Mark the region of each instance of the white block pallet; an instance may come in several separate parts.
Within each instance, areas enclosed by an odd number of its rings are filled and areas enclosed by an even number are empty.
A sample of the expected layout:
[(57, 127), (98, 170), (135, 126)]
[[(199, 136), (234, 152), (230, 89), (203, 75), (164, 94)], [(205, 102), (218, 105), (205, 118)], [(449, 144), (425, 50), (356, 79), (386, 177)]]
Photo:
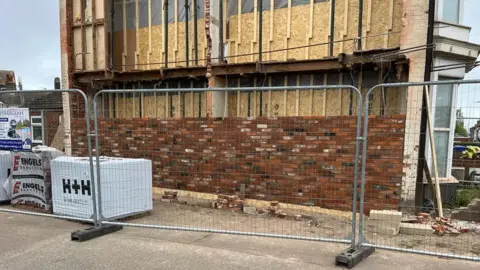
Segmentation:
[[(111, 220), (134, 215), (152, 210), (152, 161), (144, 159), (134, 159), (102, 157), (100, 160), (100, 169), (101, 185), (98, 185), (97, 171), (95, 159), (94, 160), (94, 174), (96, 182), (97, 197), (97, 206), (101, 205), (103, 219), (107, 220)], [(93, 217), (93, 206), (90, 171), (89, 158), (81, 157), (65, 157), (55, 158), (51, 163), (52, 171), (52, 182), (53, 210), (54, 214), (64, 215), (88, 219)], [(98, 191), (101, 190), (101, 203), (98, 199)]]

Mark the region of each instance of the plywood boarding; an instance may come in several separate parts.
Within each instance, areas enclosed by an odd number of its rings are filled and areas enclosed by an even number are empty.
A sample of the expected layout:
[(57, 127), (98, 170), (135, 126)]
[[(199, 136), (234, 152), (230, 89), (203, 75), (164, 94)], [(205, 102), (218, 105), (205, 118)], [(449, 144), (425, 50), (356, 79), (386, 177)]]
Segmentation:
[(206, 116), (206, 107), (205, 92), (201, 92), (197, 93), (194, 93), (194, 108), (193, 106), (194, 112), (194, 116), (197, 117), (200, 115), (203, 117)]
[(401, 33), (395, 33), (397, 32), (401, 32), (403, 27), (403, 2), (405, 1), (399, 0), (394, 0), (393, 16), (392, 27), (392, 31), (393, 33), (389, 35), (388, 40), (388, 47), (390, 48), (399, 47), (400, 43)]
[(331, 90), (326, 90), (326, 99), (327, 97), (326, 104), (326, 115), (329, 116), (337, 116), (341, 114), (342, 102), (342, 90), (340, 89), (329, 89)]
[(326, 91), (322, 90), (314, 90), (313, 93), (313, 101), (312, 112), (312, 116), (321, 116), (325, 115), (325, 105), (324, 100), (325, 102), (325, 97)]
[(193, 93), (191, 92), (186, 92), (184, 93), (184, 97), (185, 109), (184, 107), (185, 113), (185, 117), (194, 117), (194, 106), (195, 106), (193, 102)]
[(106, 58), (105, 44), (106, 40), (105, 39), (105, 27), (106, 26), (103, 25), (95, 27), (96, 31), (96, 41), (96, 49), (97, 47), (96, 54), (96, 58), (97, 64), (95, 68), (96, 69), (107, 69), (106, 62), (105, 56)]
[[(343, 40), (346, 35), (346, 26), (344, 22), (350, 23), (351, 18), (345, 15), (345, 11), (348, 5), (348, 0), (337, 0), (335, 4), (335, 8), (334, 29), (334, 35), (333, 39), (336, 41)], [(333, 52), (334, 55), (338, 55), (342, 51), (345, 45), (342, 41), (342, 43), (334, 43), (333, 46), (334, 49)], [(328, 23), (326, 28), (330, 28), (330, 23)], [(353, 43), (350, 43), (350, 47), (351, 45)]]
[(156, 93), (144, 93), (143, 96), (143, 117), (151, 118), (155, 118), (157, 117), (156, 112)]
[[(345, 14), (344, 15), (348, 17), (348, 21), (345, 35), (338, 40), (349, 39), (353, 39), (358, 37), (358, 20), (359, 4), (359, 0), (348, 0), (348, 8), (349, 9), (338, 11)], [(345, 41), (347, 42), (340, 43), (343, 47), (341, 51), (337, 52), (338, 54), (342, 51), (345, 53), (353, 53), (354, 50), (356, 50), (357, 46), (356, 42), (352, 41)], [(339, 22), (342, 30), (344, 28), (344, 24), (343, 20)], [(335, 24), (337, 24), (337, 16), (335, 19)], [(363, 3), (368, 2), (366, 0)], [(362, 13), (365, 15), (366, 12)], [(345, 15), (346, 10), (347, 12)], [(366, 16), (363, 17), (366, 18)], [(342, 2), (344, 1), (339, 1)]]
[(92, 30), (93, 30), (91, 26), (87, 26), (89, 27), (85, 27), (85, 32), (86, 42), (85, 40), (86, 46), (86, 52), (89, 52), (85, 54), (85, 69), (88, 70), (92, 70), (94, 69), (93, 60), (94, 57), (93, 52), (93, 39)]
[(308, 116), (312, 115), (311, 111), (309, 110), (312, 108), (313, 90), (302, 90), (304, 91), (299, 91), (299, 105), (300, 103), (299, 110), (299, 116)]
[(103, 19), (106, 11), (105, 10), (105, 6), (104, 4), (105, 0), (92, 0), (95, 1), (95, 18), (98, 19)]
[[(375, 49), (384, 47), (384, 38), (388, 38), (388, 36), (377, 36), (389, 32), (389, 25), (392, 18), (389, 15), (390, 4), (394, 1), (392, 0), (366, 0), (367, 4), (371, 2), (372, 6), (365, 10), (367, 14), (366, 22), (366, 27), (365, 29), (367, 36), (373, 36), (365, 40), (365, 44), (367, 49)], [(367, 13), (371, 12), (371, 16)]]
[[(164, 41), (163, 36), (163, 28), (162, 30), (163, 25), (155, 25), (157, 26), (152, 26), (152, 31), (151, 29), (152, 35), (152, 41), (151, 48), (150, 63), (156, 63), (150, 65), (151, 70), (152, 69), (158, 69), (164, 65), (159, 63), (164, 63), (163, 48)], [(145, 35), (141, 35), (140, 38), (140, 44), (144, 44), (147, 43), (148, 45), (148, 37), (147, 35), (145, 39)]]
[[(252, 92), (240, 92), (239, 99), (239, 117), (248, 117), (249, 96), (249, 93), (251, 94)], [(251, 105), (251, 99), (250, 101), (250, 107)]]
[(157, 93), (156, 96), (156, 102), (157, 118), (167, 118), (170, 116), (167, 114), (168, 108), (167, 109), (168, 104), (168, 100), (166, 94), (161, 93)]
[[(288, 10), (286, 7), (281, 9), (275, 9), (273, 12), (273, 28), (271, 29), (272, 33), (273, 40), (270, 41), (270, 45), (269, 50), (278, 50), (285, 49), (286, 32), (287, 28), (288, 14)], [(274, 52), (270, 53), (270, 57), (269, 60), (286, 61), (286, 51), (280, 51), (278, 52)]]
[[(299, 5), (291, 8), (291, 18), (290, 33), (288, 33), (288, 26), (285, 34), (290, 37), (287, 42), (288, 48), (292, 48), (307, 45), (307, 41), (309, 36), (310, 15), (309, 17), (310, 9), (311, 9), (310, 5)], [(301, 60), (306, 59), (305, 48), (299, 49), (292, 49), (287, 51), (287, 59)], [(321, 3), (324, 5), (327, 3)]]
[(115, 98), (115, 104), (116, 114), (115, 114), (117, 118), (126, 118), (126, 100), (124, 96), (124, 94), (117, 94)]
[(228, 98), (228, 117), (237, 117), (237, 92), (231, 91), (230, 91), (229, 90), (227, 100)]
[(296, 116), (297, 114), (297, 91), (295, 90), (290, 90), (286, 92), (287, 97), (286, 110), (286, 116)]
[(81, 0), (76, 0), (72, 1), (72, 7), (73, 15), (72, 19), (73, 21), (72, 23), (80, 22), (81, 18)]
[[(319, 44), (323, 43), (328, 42), (329, 30), (329, 25), (330, 21), (329, 17), (330, 11), (330, 2), (321, 2), (313, 5), (314, 8), (313, 13), (313, 22), (312, 37), (309, 44)], [(328, 55), (328, 45), (322, 45), (318, 46), (313, 46), (309, 48), (309, 59), (322, 58)]]
[[(149, 28), (147, 27), (142, 27), (144, 28), (139, 28), (138, 34), (139, 38), (139, 56), (138, 61), (139, 65), (138, 68), (144, 70), (148, 69), (147, 65), (149, 60), (148, 56), (149, 52), (149, 41), (150, 43), (149, 34)], [(152, 60), (150, 57), (150, 62), (156, 62), (160, 61), (160, 59), (156, 60)]]
[(123, 52), (126, 55), (125, 70), (133, 70), (137, 67), (135, 67), (136, 60), (135, 62), (136, 42), (136, 30), (134, 29), (128, 29), (130, 30), (126, 30), (127, 42), (127, 50)]
[(81, 70), (82, 68), (82, 35), (81, 28), (74, 28), (73, 31), (73, 35), (74, 53), (73, 51), (74, 59), (74, 66), (75, 70)]

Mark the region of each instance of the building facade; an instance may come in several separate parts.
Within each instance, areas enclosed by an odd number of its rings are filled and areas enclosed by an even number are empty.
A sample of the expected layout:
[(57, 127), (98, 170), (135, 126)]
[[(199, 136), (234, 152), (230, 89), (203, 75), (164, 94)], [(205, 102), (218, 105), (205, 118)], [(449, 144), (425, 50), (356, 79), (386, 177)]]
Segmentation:
[[(453, 69), (444, 68), (454, 64), (464, 64), (475, 60), (479, 52), (479, 46), (468, 42), (470, 27), (462, 25), (463, 0), (201, 0), (61, 0), (62, 88), (81, 88), (91, 98), (100, 89), (179, 88), (291, 86), (327, 85), (352, 85), (360, 89), (364, 96), (371, 87), (384, 82), (418, 82), (426, 80), (461, 79), (469, 69), (466, 65)], [(302, 91), (294, 90), (241, 92), (174, 92), (163, 94), (112, 94), (101, 96), (99, 114), (104, 119), (239, 117), (259, 117), (356, 116), (356, 100), (347, 88), (333, 91)], [(380, 116), (404, 115), (405, 123), (400, 174), (402, 190), (396, 197), (411, 201), (415, 196), (420, 139), (421, 112), (423, 88), (409, 87), (373, 91), (370, 114)], [(435, 112), (435, 134), (441, 177), (448, 177), (451, 166), (451, 155), (455, 122), (453, 109), (458, 91), (455, 86), (449, 87), (432, 87), (430, 92)], [(75, 109), (93, 104), (83, 104), (65, 94), (63, 98), (64, 114), (65, 148), (68, 154), (75, 150), (76, 142), (72, 138), (72, 121), (80, 115), (74, 113)], [(432, 155), (426, 149), (425, 159)]]

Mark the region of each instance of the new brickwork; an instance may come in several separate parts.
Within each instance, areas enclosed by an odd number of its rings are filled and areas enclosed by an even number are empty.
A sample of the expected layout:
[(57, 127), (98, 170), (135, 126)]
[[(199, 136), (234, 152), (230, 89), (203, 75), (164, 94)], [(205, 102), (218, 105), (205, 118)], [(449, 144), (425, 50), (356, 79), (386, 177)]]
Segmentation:
[[(150, 119), (141, 118), (131, 119), (99, 119), (99, 134), (101, 155), (123, 157), (152, 159), (153, 163), (153, 176), (154, 186), (210, 193), (239, 194), (241, 183), (246, 185), (246, 198), (277, 201), (288, 203), (318, 206), (342, 210), (351, 210), (353, 192), (352, 188), (357, 121), (356, 116), (340, 116), (336, 117), (296, 117), (274, 118), (228, 118), (222, 119), (208, 118)], [(402, 176), (402, 162), (405, 116), (371, 116), (367, 163), (366, 210), (374, 209), (398, 209)], [(85, 129), (84, 119), (72, 119), (72, 138), (73, 156), (88, 156)]]

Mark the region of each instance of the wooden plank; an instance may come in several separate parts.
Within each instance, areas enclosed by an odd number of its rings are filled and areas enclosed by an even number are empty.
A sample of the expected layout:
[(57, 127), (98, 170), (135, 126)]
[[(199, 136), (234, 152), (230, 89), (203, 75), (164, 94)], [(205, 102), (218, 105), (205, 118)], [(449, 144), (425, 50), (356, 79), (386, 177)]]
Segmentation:
[(436, 155), (435, 143), (433, 127), (430, 110), (430, 102), (429, 87), (425, 85), (424, 88), (424, 92), (426, 104), (426, 110), (428, 126), (428, 132), (430, 143), (430, 151), (431, 149), (433, 167), (435, 180), (435, 191), (438, 213), (438, 215), (441, 219), (443, 216), (443, 207), (441, 197), (440, 185), (439, 183), (440, 181), (438, 173), (438, 167)]

